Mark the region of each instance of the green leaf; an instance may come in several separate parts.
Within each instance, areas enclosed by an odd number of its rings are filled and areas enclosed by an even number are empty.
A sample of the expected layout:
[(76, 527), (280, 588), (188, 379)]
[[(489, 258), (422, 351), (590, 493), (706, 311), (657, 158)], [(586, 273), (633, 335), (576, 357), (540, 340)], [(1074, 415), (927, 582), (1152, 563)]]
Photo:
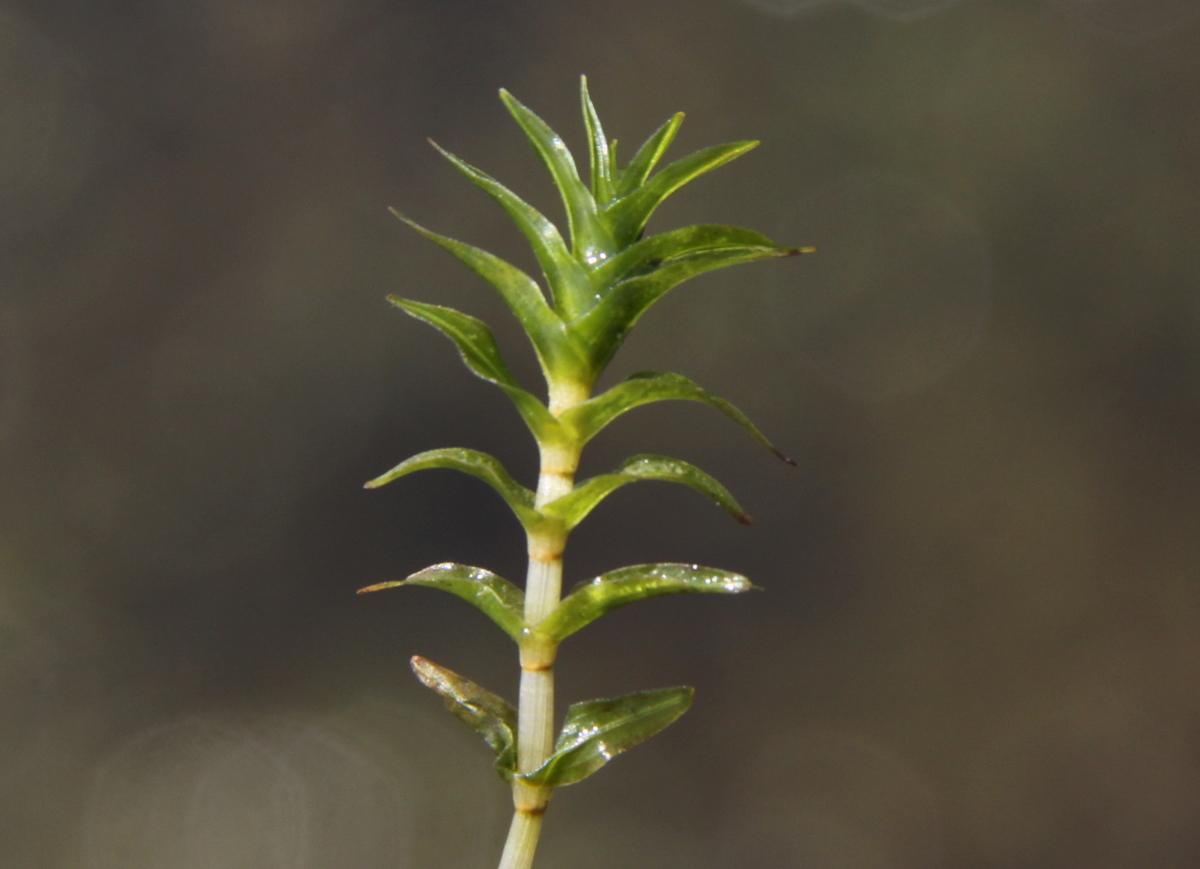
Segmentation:
[[(522, 128), (538, 155), (551, 173), (563, 199), (568, 215), (574, 255), (580, 262), (591, 265), (612, 254), (616, 249), (611, 234), (599, 217), (595, 200), (579, 178), (574, 160), (562, 139), (535, 114), (504, 90), (500, 90), (501, 99)], [(563, 310), (563, 316), (569, 319), (578, 314)], [(586, 304), (587, 299), (576, 299), (575, 304)]]
[(687, 686), (646, 691), (612, 699), (590, 701), (574, 704), (568, 708), (565, 722), (556, 742), (554, 754), (538, 769), (520, 778), (536, 786), (558, 787), (578, 782), (603, 766), (619, 754), (667, 727), (688, 709), (695, 691)]
[(429, 567), (410, 576), (406, 580), (380, 583), (358, 590), (361, 594), (410, 585), (427, 586), (448, 592), (470, 603), (490, 618), (515, 641), (520, 642), (527, 630), (524, 615), (524, 593), (512, 583), (485, 569), (452, 563), (443, 563)]
[(450, 308), (388, 296), (389, 301), (415, 318), (432, 325), (453, 341), (467, 367), (480, 378), (495, 384), (506, 392), (539, 442), (547, 442), (561, 437), (561, 427), (543, 403), (535, 396), (517, 385), (500, 353), (490, 328), (480, 320)]
[(450, 308), (389, 296), (388, 301), (415, 318), (434, 326), (454, 342), (468, 368), (480, 378), (501, 386), (514, 387), (518, 386), (502, 357), (489, 327), (480, 320)]
[(363, 488), (371, 489), (378, 488), (399, 478), (420, 470), (439, 468), (453, 469), (476, 477), (487, 483), (502, 496), (524, 527), (528, 529), (543, 521), (543, 516), (534, 509), (534, 493), (514, 480), (497, 459), (483, 452), (464, 448), (442, 448), (428, 451), (412, 456), (386, 473), (366, 483)]
[(754, 587), (746, 577), (732, 572), (686, 564), (661, 563), (632, 566), (609, 572), (591, 581), (577, 585), (545, 620), (536, 626), (536, 630), (560, 641), (605, 614), (624, 605), (650, 597), (681, 593), (742, 593)]
[[(640, 235), (649, 218), (665, 198), (688, 182), (740, 156), (758, 145), (757, 141), (745, 141), (715, 146), (698, 151), (671, 164), (643, 183), (626, 188), (623, 181), (622, 188), (629, 191), (610, 206), (605, 215), (619, 249), (634, 242)], [(627, 172), (634, 168), (632, 163)]]
[(582, 442), (588, 441), (618, 416), (634, 408), (648, 403), (665, 400), (687, 400), (706, 404), (718, 410), (737, 423), (765, 448), (783, 461), (795, 465), (794, 461), (776, 449), (747, 417), (731, 403), (708, 392), (689, 379), (678, 374), (661, 372), (640, 372), (601, 394), (572, 408), (560, 417), (560, 422), (572, 430)]
[(675, 137), (685, 117), (684, 113), (680, 112), (673, 116), (651, 135), (638, 151), (625, 170), (621, 173), (616, 195), (620, 198), (625, 196), (642, 185), (646, 180)]
[(622, 281), (604, 292), (599, 301), (588, 313), (570, 325), (571, 331), (587, 349), (591, 364), (601, 370), (613, 356), (629, 331), (649, 308), (668, 291), (687, 279), (716, 269), (757, 260), (796, 255), (799, 250), (775, 246), (739, 245), (704, 249), (676, 258), (668, 259), (653, 270)]
[(515, 774), (517, 753), (517, 712), (511, 704), (466, 678), (419, 656), (411, 658), (412, 669), (422, 684), (441, 695), (447, 708), (454, 716), (481, 735), (496, 755), (495, 768), (503, 779), (510, 781)]
[(579, 524), (607, 495), (626, 484), (642, 480), (657, 480), (680, 483), (689, 486), (709, 498), (735, 519), (744, 524), (751, 524), (751, 519), (725, 487), (712, 477), (693, 465), (684, 461), (656, 455), (643, 454), (627, 459), (615, 472), (593, 478), (578, 484), (572, 492), (544, 506), (541, 512), (546, 516), (561, 519), (569, 530)]
[(609, 145), (602, 128), (600, 120), (590, 97), (586, 76), (581, 76), (581, 100), (589, 144), (592, 192), (595, 203), (602, 208), (613, 198), (611, 170), (612, 165), (609, 153)]
[(793, 254), (793, 249), (780, 246), (763, 234), (743, 228), (719, 225), (694, 225), (644, 238), (604, 263), (593, 272), (592, 279), (604, 287), (613, 286), (624, 280), (652, 272), (673, 261), (697, 254), (721, 251), (741, 252), (751, 250), (763, 250), (774, 251), (776, 256), (787, 256)]
[(563, 322), (547, 304), (537, 283), (524, 272), (492, 254), (462, 242), (431, 232), (393, 209), (393, 214), (421, 235), (445, 249), (490, 283), (500, 294), (519, 321), (533, 344), (543, 370), (549, 380), (553, 372), (587, 372), (591, 370), (574, 346)]
[(518, 226), (529, 242), (549, 284), (556, 308), (561, 311), (570, 308), (570, 298), (586, 296), (590, 291), (591, 283), (586, 270), (570, 253), (556, 226), (539, 212), (494, 178), (467, 163), (430, 140), (431, 144), (462, 173), (499, 203)]

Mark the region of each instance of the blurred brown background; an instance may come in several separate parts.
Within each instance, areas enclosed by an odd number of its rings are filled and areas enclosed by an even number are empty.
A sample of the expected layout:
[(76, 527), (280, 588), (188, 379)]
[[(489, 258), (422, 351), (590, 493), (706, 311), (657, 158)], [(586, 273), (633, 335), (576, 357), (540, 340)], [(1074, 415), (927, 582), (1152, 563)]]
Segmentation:
[(674, 110), (690, 114), (672, 154), (735, 138), (762, 138), (763, 147), (673, 197), (651, 228), (728, 221), (822, 249), (816, 256), (721, 271), (680, 288), (644, 319), (605, 381), (645, 368), (678, 371), (737, 403), (800, 463), (789, 470), (708, 409), (673, 402), (630, 413), (592, 445), (583, 472), (600, 473), (633, 452), (661, 452), (692, 460), (730, 485), (759, 521), (742, 529), (687, 489), (649, 484), (620, 491), (573, 538), (569, 581), (629, 563), (684, 559), (743, 571), (767, 591), (741, 599), (666, 599), (624, 609), (571, 639), (560, 658), (560, 702), (682, 683), (698, 686), (697, 706), (671, 730), (554, 800), (539, 867), (891, 869), (1170, 869), (1200, 865), (1200, 9), (1196, 0), (679, 0), (548, 3), (531, 0), (25, 0), (0, 10), (0, 732), (0, 864), (16, 869), (362, 869), (494, 866), (510, 808), (484, 748), (409, 676), (406, 658), (418, 652), (511, 696), (518, 669), (507, 638), (460, 601), (421, 588), (356, 599), (354, 589), (450, 559), (522, 576), (522, 535), (500, 500), (477, 481), (435, 471), (366, 493), (360, 483), (420, 449), (461, 444), (493, 452), (528, 483), (536, 468), (533, 445), (501, 393), (467, 374), (447, 341), (384, 303), (389, 291), (460, 308), (491, 321), (514, 368), (532, 386), (537, 373), (513, 320), (485, 284), (387, 215), (387, 205), (533, 268), (505, 215), (425, 145), (429, 135), (558, 216), (551, 184), (494, 94), (505, 85), (582, 149), (576, 76), (587, 72), (603, 119), (625, 155)]

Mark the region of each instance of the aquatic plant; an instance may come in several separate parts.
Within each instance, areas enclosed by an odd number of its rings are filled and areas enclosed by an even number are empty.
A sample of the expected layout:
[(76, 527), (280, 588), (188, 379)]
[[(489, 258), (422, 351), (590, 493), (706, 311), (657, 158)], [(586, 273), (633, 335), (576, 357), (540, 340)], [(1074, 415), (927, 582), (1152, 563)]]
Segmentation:
[(545, 810), (554, 789), (580, 781), (629, 748), (665, 728), (688, 709), (694, 695), (690, 687), (671, 687), (571, 705), (555, 738), (553, 666), (559, 643), (602, 615), (636, 600), (676, 593), (741, 593), (752, 587), (746, 576), (691, 564), (647, 564), (617, 569), (578, 585), (561, 598), (564, 550), (570, 533), (610, 492), (641, 479), (682, 483), (703, 494), (740, 523), (751, 519), (723, 484), (690, 463), (658, 455), (635, 455), (610, 473), (575, 483), (582, 448), (616, 417), (641, 405), (666, 399), (705, 403), (734, 421), (773, 454), (788, 462), (738, 408), (677, 373), (641, 372), (593, 397), (593, 385), (640, 317), (668, 291), (690, 277), (732, 265), (811, 251), (783, 246), (752, 230), (718, 225), (696, 225), (644, 237), (645, 224), (665, 198), (690, 181), (746, 153), (759, 143), (747, 141), (708, 147), (654, 171), (685, 117), (677, 113), (650, 136), (624, 168), (619, 168), (615, 140), (607, 140), (583, 79), (581, 97), (590, 155), (590, 183), (584, 182), (564, 141), (536, 115), (502, 89), (499, 96), (552, 176), (566, 208), (570, 245), (548, 219), (491, 176), (434, 145), (453, 166), (492, 197), (518, 225), (532, 247), (544, 276), (544, 287), (520, 269), (476, 247), (439, 235), (395, 212), (411, 228), (458, 258), (497, 290), (530, 338), (548, 388), (547, 403), (519, 385), (502, 358), (490, 328), (478, 319), (443, 306), (389, 296), (404, 312), (437, 328), (455, 344), (468, 369), (508, 394), (538, 444), (541, 461), (536, 491), (519, 484), (493, 456), (468, 448), (435, 449), (413, 456), (365, 486), (375, 488), (422, 469), (451, 468), (482, 479), (500, 494), (519, 520), (527, 537), (529, 564), (524, 590), (483, 568), (447, 563), (431, 566), (403, 580), (370, 586), (362, 592), (412, 585), (435, 587), (465, 599), (492, 619), (518, 645), (521, 675), (517, 706), (464, 677), (419, 656), (411, 660), (418, 680), (442, 696), (450, 712), (480, 734), (496, 755), (495, 769), (512, 787), (515, 811), (499, 869), (528, 869), (532, 862)]

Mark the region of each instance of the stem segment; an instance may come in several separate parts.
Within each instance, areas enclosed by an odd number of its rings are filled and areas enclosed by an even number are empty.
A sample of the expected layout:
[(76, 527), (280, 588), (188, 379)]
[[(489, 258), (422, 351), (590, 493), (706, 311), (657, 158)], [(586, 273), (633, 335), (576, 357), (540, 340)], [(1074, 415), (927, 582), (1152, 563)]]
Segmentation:
[[(553, 665), (558, 644), (535, 631), (520, 646), (521, 674), (518, 707), (518, 772), (522, 774), (537, 770), (553, 752), (554, 692)], [(535, 627), (555, 609), (561, 597), (563, 555), (568, 534), (561, 523), (548, 521), (528, 533), (529, 566), (525, 590), (525, 622)], [(515, 812), (498, 869), (531, 869), (542, 821), (552, 788), (533, 786), (517, 779), (513, 785)], [(535, 504), (538, 508), (572, 491), (581, 446), (555, 444), (542, 446), (540, 472)], [(577, 390), (568, 397), (551, 395), (551, 410), (557, 415), (587, 397), (587, 389)]]

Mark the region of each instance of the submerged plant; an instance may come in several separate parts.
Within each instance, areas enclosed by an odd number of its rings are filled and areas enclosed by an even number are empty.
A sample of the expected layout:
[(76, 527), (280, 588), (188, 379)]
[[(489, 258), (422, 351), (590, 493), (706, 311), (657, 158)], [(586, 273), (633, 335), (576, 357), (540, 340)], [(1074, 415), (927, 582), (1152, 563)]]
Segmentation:
[(684, 118), (679, 112), (659, 128), (621, 170), (582, 79), (581, 97), (590, 153), (590, 185), (583, 183), (564, 141), (537, 116), (502, 89), (499, 95), (552, 175), (567, 211), (570, 248), (554, 224), (495, 179), (434, 145), (461, 172), (490, 195), (519, 226), (535, 252), (550, 296), (526, 273), (479, 248), (433, 233), (395, 211), (406, 224), (459, 259), (496, 288), (530, 337), (548, 387), (548, 404), (518, 385), (501, 356), (490, 328), (480, 320), (446, 307), (389, 296), (391, 303), (442, 332), (453, 341), (470, 371), (506, 391), (538, 443), (542, 462), (536, 492), (521, 485), (492, 456), (467, 448), (435, 449), (412, 457), (365, 485), (372, 489), (421, 469), (450, 468), (481, 478), (503, 497), (527, 533), (529, 567), (524, 591), (486, 569), (449, 563), (434, 565), (405, 579), (361, 589), (366, 592), (407, 585), (429, 586), (453, 593), (482, 611), (518, 644), (521, 676), (517, 707), (469, 680), (419, 656), (411, 660), (418, 680), (442, 696), (449, 711), (481, 735), (496, 754), (495, 769), (512, 786), (515, 811), (499, 869), (527, 869), (532, 863), (544, 812), (554, 788), (581, 781), (620, 753), (669, 725), (692, 704), (692, 688), (672, 687), (571, 705), (555, 739), (553, 666), (559, 642), (607, 612), (636, 600), (673, 593), (739, 593), (752, 588), (745, 576), (690, 564), (650, 564), (621, 568), (579, 585), (561, 600), (563, 553), (569, 534), (611, 491), (638, 480), (663, 480), (692, 486), (741, 523), (751, 519), (723, 485), (688, 462), (656, 455), (634, 455), (613, 472), (576, 483), (574, 478), (583, 446), (617, 416), (645, 403), (675, 399), (705, 403), (731, 418), (773, 454), (789, 462), (736, 407), (678, 374), (643, 371), (593, 398), (592, 387), (634, 324), (661, 296), (686, 279), (719, 267), (811, 251), (780, 246), (758, 232), (726, 226), (697, 225), (643, 238), (644, 226), (661, 201), (685, 183), (751, 150), (758, 142), (739, 142), (707, 148), (653, 172)]

